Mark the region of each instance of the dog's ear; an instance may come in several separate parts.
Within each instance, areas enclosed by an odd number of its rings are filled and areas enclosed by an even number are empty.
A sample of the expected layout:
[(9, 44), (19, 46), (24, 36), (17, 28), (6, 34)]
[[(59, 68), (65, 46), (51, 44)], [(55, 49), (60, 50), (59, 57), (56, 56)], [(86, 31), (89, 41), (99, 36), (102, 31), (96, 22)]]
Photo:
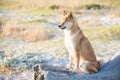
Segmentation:
[(63, 14), (63, 16), (67, 14), (67, 13), (64, 9)]
[(70, 10), (69, 15), (68, 13), (69, 18), (73, 18), (73, 14)]

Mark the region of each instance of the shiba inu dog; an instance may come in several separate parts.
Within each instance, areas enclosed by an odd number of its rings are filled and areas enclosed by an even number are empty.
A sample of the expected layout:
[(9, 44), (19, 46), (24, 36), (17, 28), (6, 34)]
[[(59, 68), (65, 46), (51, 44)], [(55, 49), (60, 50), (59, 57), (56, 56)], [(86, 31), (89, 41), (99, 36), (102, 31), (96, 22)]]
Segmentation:
[(64, 11), (63, 14), (63, 16), (60, 23), (59, 28), (63, 30), (65, 35), (65, 45), (67, 48), (69, 52), (69, 63), (67, 67), (67, 69), (72, 69), (72, 64), (74, 60), (74, 69), (76, 72), (89, 73), (95, 73), (99, 71), (100, 67), (100, 63), (101, 62), (97, 61), (96, 56), (92, 47), (89, 41), (84, 35), (82, 31), (78, 25), (77, 22), (74, 17), (72, 13), (73, 12), (68, 12)]

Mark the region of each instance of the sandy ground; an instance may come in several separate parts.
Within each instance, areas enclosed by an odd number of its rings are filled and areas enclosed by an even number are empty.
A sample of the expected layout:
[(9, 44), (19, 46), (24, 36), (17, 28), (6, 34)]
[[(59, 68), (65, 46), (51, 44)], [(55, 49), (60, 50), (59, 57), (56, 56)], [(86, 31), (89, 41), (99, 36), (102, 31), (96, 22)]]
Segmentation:
[[(50, 65), (57, 66), (61, 66), (65, 67), (69, 60), (68, 59), (68, 55), (66, 54), (59, 58), (59, 59), (54, 56), (56, 56), (56, 52), (55, 54), (54, 50), (47, 49), (43, 50), (42, 49), (38, 43), (30, 43), (19, 40), (9, 39), (5, 39), (0, 42), (0, 46), (1, 45), (5, 47), (1, 49), (1, 51), (0, 55), (2, 56), (5, 58), (2, 60), (7, 63), (11, 62), (10, 64), (11, 66), (16, 68), (19, 69), (23, 69), (23, 70), (25, 69), (25, 71), (22, 72), (12, 72), (8, 75), (10, 75), (10, 77), (7, 77), (4, 75), (0, 77), (2, 80), (2, 78), (5, 79), (9, 78), (7, 79), (9, 80), (34, 80), (30, 78), (34, 76), (30, 76), (34, 71), (33, 72), (32, 67), (36, 64), (42, 63), (46, 63)], [(92, 44), (96, 53), (96, 55), (102, 58), (107, 61), (109, 61), (114, 54), (119, 53), (120, 53), (120, 41), (118, 40), (112, 40), (114, 41), (102, 42), (96, 41), (92, 42)], [(4, 57), (4, 55), (5, 54), (2, 54), (4, 51), (5, 50), (9, 51), (7, 52), (13, 55), (12, 57)], [(28, 70), (30, 71), (26, 71), (26, 68)], [(27, 54), (30, 53), (32, 54)], [(46, 50), (46, 54), (45, 52)]]
[[(107, 11), (101, 11), (103, 10), (99, 11), (91, 11), (87, 10), (89, 11), (79, 11), (73, 12), (75, 16), (76, 14), (76, 19), (78, 20), (78, 24), (82, 26), (79, 27), (93, 26), (97, 27), (98, 26), (106, 26), (119, 25), (120, 23), (120, 17), (118, 16), (113, 15), (115, 14), (108, 14)], [(46, 20), (45, 22), (43, 21), (43, 23), (42, 24), (53, 27), (57, 27), (62, 16), (60, 15), (62, 14), (57, 14), (57, 13), (50, 15), (46, 16), (42, 15), (28, 15), (22, 16), (18, 14), (23, 11), (15, 10), (1, 10), (0, 15), (2, 17), (7, 20), (14, 20), (20, 22), (25, 22), (23, 21), (27, 22), (28, 20), (28, 22), (32, 20), (42, 20)]]
[[(61, 54), (56, 54), (56, 49), (52, 47), (55, 47), (55, 44), (51, 47), (51, 46), (50, 46), (46, 48), (42, 48), (40, 44), (38, 43), (25, 42), (25, 41), (8, 38), (6, 38), (1, 40), (0, 41), (0, 49), (1, 63), (2, 61), (8, 64), (12, 67), (25, 70), (26, 71), (20, 72), (11, 72), (10, 71), (9, 76), (5, 75), (1, 75), (0, 78), (0, 80), (33, 80), (33, 76), (34, 70), (33, 72), (32, 67), (36, 64), (42, 63), (46, 63), (50, 65), (54, 65), (61, 66), (65, 67), (69, 60), (68, 59), (68, 54), (64, 54), (59, 58), (55, 57)], [(98, 15), (94, 15), (88, 12), (89, 13), (83, 14), (75, 14), (77, 15), (76, 17), (80, 22), (77, 23), (82, 24), (82, 26), (80, 27), (91, 26), (105, 26), (120, 25), (120, 17), (118, 17), (111, 15), (102, 14)], [(95, 51), (96, 55), (106, 60), (107, 61), (109, 61), (114, 54), (119, 53), (120, 53), (120, 40), (113, 40), (105, 42), (97, 41), (97, 40), (91, 42)], [(29, 16), (31, 15), (15, 18), (14, 19), (18, 21), (18, 22), (22, 20), (23, 21), (31, 20), (36, 19), (47, 19), (47, 22), (40, 23), (43, 25), (50, 26), (56, 28), (58, 26), (61, 15), (59, 14), (53, 14), (55, 15), (45, 16)], [(13, 19), (13, 17), (15, 17), (19, 11), (1, 11), (0, 14), (0, 16), (4, 17), (10, 20)], [(7, 52), (8, 57), (5, 57), (6, 55)], [(111, 75), (110, 73), (109, 77)], [(59, 35), (62, 36), (64, 35)], [(104, 75), (106, 74), (101, 74)], [(63, 43), (62, 45), (64, 45)], [(97, 75), (96, 73), (95, 75)], [(97, 80), (97, 76), (96, 79)], [(112, 80), (111, 78), (110, 80)], [(86, 23), (88, 24), (85, 24)]]
[(44, 73), (46, 73), (46, 76), (47, 80), (120, 80), (120, 54), (119, 52), (115, 54), (109, 61), (105, 63), (99, 71), (99, 72), (92, 74), (84, 74), (74, 73), (76, 72), (65, 70), (67, 69), (61, 66), (57, 66), (47, 65), (43, 64), (45, 65), (40, 65), (40, 69), (41, 67), (43, 71), (44, 69)]

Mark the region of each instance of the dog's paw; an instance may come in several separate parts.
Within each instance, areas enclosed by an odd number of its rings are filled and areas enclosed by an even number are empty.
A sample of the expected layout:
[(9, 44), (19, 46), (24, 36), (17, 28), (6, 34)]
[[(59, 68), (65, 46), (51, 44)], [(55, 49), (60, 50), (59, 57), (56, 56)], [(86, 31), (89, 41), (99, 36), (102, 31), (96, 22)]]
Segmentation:
[(66, 68), (67, 70), (71, 70), (72, 68), (69, 64)]
[(74, 69), (74, 72), (81, 74), (85, 74), (84, 73), (81, 69)]

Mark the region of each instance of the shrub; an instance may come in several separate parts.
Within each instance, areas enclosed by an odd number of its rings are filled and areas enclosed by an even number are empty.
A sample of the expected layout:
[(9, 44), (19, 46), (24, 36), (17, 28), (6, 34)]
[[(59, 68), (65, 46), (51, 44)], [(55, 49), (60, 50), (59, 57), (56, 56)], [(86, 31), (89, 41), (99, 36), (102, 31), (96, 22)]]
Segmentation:
[(50, 6), (49, 5), (49, 9), (56, 10), (54, 9), (59, 9), (59, 6), (55, 4), (54, 4)]
[(98, 4), (87, 4), (89, 5), (85, 5), (85, 8), (89, 10), (94, 9), (94, 10), (103, 8), (104, 7)]

